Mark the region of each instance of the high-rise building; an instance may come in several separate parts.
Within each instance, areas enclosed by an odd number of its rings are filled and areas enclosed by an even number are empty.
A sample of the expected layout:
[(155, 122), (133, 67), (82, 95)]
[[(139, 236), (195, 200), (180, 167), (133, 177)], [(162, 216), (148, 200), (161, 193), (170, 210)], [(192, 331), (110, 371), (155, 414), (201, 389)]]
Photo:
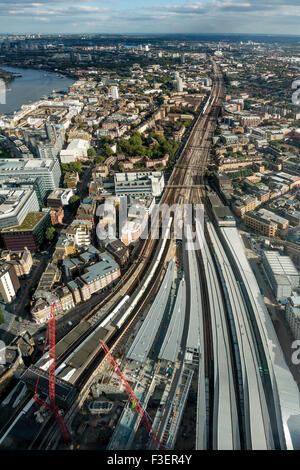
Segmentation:
[(183, 90), (183, 81), (181, 77), (180, 76), (176, 78), (176, 91), (178, 92), (182, 92)]
[(0, 189), (0, 229), (21, 224), (28, 213), (35, 211), (39, 211), (39, 204), (36, 193), (33, 189)]
[(9, 178), (13, 177), (16, 179), (24, 179), (24, 177), (41, 177), (41, 182), (44, 191), (49, 193), (59, 186), (61, 175), (60, 163), (59, 163), (58, 159), (39, 159), (0, 159), (0, 180), (5, 181)]
[(111, 86), (111, 95), (114, 100), (118, 100), (119, 99), (119, 95), (118, 88), (117, 86)]

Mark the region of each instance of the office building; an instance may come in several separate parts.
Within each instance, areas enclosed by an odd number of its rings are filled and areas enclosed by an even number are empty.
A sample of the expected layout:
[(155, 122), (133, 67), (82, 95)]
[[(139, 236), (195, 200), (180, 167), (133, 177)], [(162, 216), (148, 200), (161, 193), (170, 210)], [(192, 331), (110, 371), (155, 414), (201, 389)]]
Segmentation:
[(91, 236), (90, 232), (89, 227), (82, 222), (79, 223), (77, 227), (75, 226), (70, 226), (66, 229), (61, 230), (61, 234), (65, 236), (65, 238), (79, 247), (83, 246), (88, 245), (91, 243)]
[(261, 216), (266, 218), (277, 224), (279, 229), (284, 230), (288, 227), (289, 223), (290, 222), (286, 219), (280, 216), (275, 213), (263, 208), (262, 208), (257, 211)]
[(87, 140), (81, 139), (73, 139), (65, 150), (61, 150), (60, 155), (61, 164), (62, 163), (68, 163), (87, 159), (87, 152), (89, 148), (89, 144)]
[(183, 92), (183, 81), (181, 77), (179, 75), (176, 79), (176, 91), (179, 92)]
[(21, 224), (26, 216), (30, 212), (34, 212), (39, 210), (39, 204), (36, 193), (31, 189), (0, 189), (0, 230), (4, 228), (9, 227), (15, 226)]
[[(117, 280), (120, 276), (120, 267), (113, 258), (109, 255), (105, 253), (101, 253), (100, 257), (101, 261), (90, 266), (85, 269), (86, 272), (80, 276), (80, 278), (84, 285), (80, 289), (82, 292), (83, 301), (94, 293), (99, 291), (110, 285)], [(84, 292), (88, 290), (88, 293)]]
[(48, 159), (44, 160), (40, 159), (0, 159), (0, 181), (5, 181), (9, 178), (19, 179), (41, 177), (41, 183), (43, 191), (47, 194), (59, 186), (61, 175), (60, 165), (58, 159)]
[(35, 192), (40, 206), (45, 204), (46, 199), (47, 195), (47, 192), (44, 186), (42, 176), (35, 176), (31, 177), (27, 176), (21, 177), (22, 176), (14, 177), (12, 176), (0, 181), (0, 188), (9, 189), (9, 188), (18, 189), (22, 189), (26, 190), (33, 189)]
[(26, 246), (30, 250), (38, 250), (43, 242), (45, 237), (46, 228), (51, 226), (50, 212), (29, 212), (23, 221), (20, 225), (2, 229), (1, 236), (5, 248), (9, 250), (24, 250)]
[(151, 195), (155, 197), (159, 197), (161, 195), (164, 188), (164, 176), (162, 172), (158, 171), (156, 172), (120, 173), (116, 173), (114, 178), (115, 186), (115, 192), (116, 196), (147, 196)]
[(119, 98), (119, 94), (118, 87), (116, 86), (111, 86), (111, 95), (113, 100), (118, 100)]
[(58, 188), (51, 192), (47, 199), (47, 206), (53, 208), (59, 208), (69, 204), (69, 201), (71, 197), (75, 194), (73, 190), (74, 189), (70, 189)]

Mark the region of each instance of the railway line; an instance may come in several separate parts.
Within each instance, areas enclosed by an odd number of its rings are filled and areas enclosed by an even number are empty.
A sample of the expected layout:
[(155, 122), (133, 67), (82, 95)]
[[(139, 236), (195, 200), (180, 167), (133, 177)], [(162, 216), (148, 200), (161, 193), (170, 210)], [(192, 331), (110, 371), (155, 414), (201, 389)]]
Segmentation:
[[(257, 362), (256, 355), (256, 348), (254, 340), (249, 329), (249, 325), (244, 303), (235, 278), (224, 251), (222, 248), (211, 223), (207, 222), (207, 228), (212, 247), (217, 259), (224, 282), (223, 286), (226, 290), (230, 303), (228, 306), (232, 312), (239, 354), (235, 359), (238, 361), (236, 367), (241, 370), (243, 395), (242, 396), (242, 407), (243, 425), (240, 431), (244, 440), (245, 448), (255, 450), (270, 449), (274, 448), (274, 444), (270, 424), (270, 419), (267, 412), (266, 399), (263, 392), (262, 379)], [(235, 417), (235, 433), (238, 421), (236, 412)], [(241, 398), (240, 395), (233, 392), (230, 397), (236, 396)], [(227, 344), (229, 345), (232, 340), (228, 335)], [(229, 364), (232, 362), (228, 359)]]
[[(270, 405), (265, 391), (272, 391), (271, 383), (267, 381), (260, 369), (263, 344), (257, 345), (241, 286), (236, 281), (236, 276), (211, 222), (207, 220), (205, 233), (196, 220), (195, 235), (201, 250), (186, 250), (190, 294), (189, 311), (185, 311), (188, 334), (183, 335), (181, 347), (189, 354), (191, 368), (197, 370), (198, 390), (198, 401), (195, 449), (270, 449), (284, 448), (279, 422), (277, 401)], [(161, 200), (160, 204), (168, 213), (163, 212), (150, 229), (149, 237), (143, 242), (139, 256), (139, 261), (130, 268), (113, 290), (103, 301), (86, 314), (81, 323), (89, 325), (78, 339), (58, 359), (57, 376), (69, 381), (82, 390), (81, 401), (95, 371), (104, 370), (107, 363), (101, 348), (97, 347), (90, 359), (78, 373), (72, 370), (72, 361), (77, 352), (101, 331), (114, 354), (121, 350), (121, 346), (129, 337), (146, 303), (155, 297), (159, 289), (170, 245), (170, 235), (174, 235), (173, 217), (169, 213), (173, 204), (203, 204), (206, 200), (204, 178), (209, 158), (212, 137), (222, 102), (224, 92), (221, 74), (216, 64), (212, 61), (215, 79), (210, 95), (194, 125), (174, 168)], [(54, 448), (60, 438), (54, 424), (50, 418), (33, 443), (33, 448), (43, 448), (47, 443)], [(167, 221), (164, 237), (158, 240), (151, 236), (166, 217)], [(72, 418), (78, 405), (77, 399), (65, 415), (67, 424)], [(24, 400), (28, 400), (25, 405), (27, 412), (32, 399), (29, 393), (23, 400), (18, 413), (24, 414)], [(0, 444), (7, 432), (13, 428), (14, 420), (0, 432)], [(40, 359), (39, 364), (47, 369), (47, 356)], [(187, 357), (185, 353), (179, 355), (183, 366)]]
[[(204, 236), (197, 240), (201, 250), (196, 253), (188, 251), (189, 262), (192, 266), (198, 260), (198, 267), (197, 272), (190, 275), (201, 279), (202, 292), (200, 302), (200, 329), (199, 334), (201, 346), (201, 353), (199, 358), (198, 381), (198, 399), (196, 437), (196, 449), (203, 449), (207, 448), (216, 449), (241, 449), (235, 379), (233, 373), (231, 352), (222, 294), (214, 264)], [(217, 75), (216, 88), (204, 108), (204, 114), (211, 103), (211, 111), (207, 116), (192, 144), (190, 165), (183, 168), (187, 170), (187, 177), (191, 181), (186, 198), (190, 203), (199, 204), (205, 202), (204, 176), (208, 161), (210, 145), (210, 139), (214, 129), (223, 93), (222, 84), (218, 73)], [(191, 305), (191, 315), (196, 306)]]
[[(235, 390), (235, 379), (232, 364), (232, 357), (230, 347), (230, 341), (222, 295), (221, 287), (219, 283), (216, 269), (207, 243), (203, 231), (199, 233), (202, 228), (198, 223), (197, 230), (197, 235), (200, 239), (201, 249), (201, 259), (202, 275), (205, 280), (206, 296), (202, 309), (203, 311), (203, 321), (206, 327), (207, 335), (205, 343), (206, 361), (206, 375), (210, 384), (210, 397), (209, 404), (210, 408), (211, 444), (212, 449), (226, 450), (236, 450), (241, 448), (240, 443), (240, 436), (238, 414), (238, 405)], [(197, 449), (201, 448), (200, 443), (202, 440), (197, 436)], [(197, 435), (199, 431), (197, 427)]]

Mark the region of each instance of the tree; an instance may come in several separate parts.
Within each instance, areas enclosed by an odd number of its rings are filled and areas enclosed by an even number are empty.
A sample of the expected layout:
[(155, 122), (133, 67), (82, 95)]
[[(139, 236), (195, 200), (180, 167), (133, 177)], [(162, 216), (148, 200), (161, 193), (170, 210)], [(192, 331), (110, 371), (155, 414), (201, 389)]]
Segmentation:
[(45, 232), (45, 236), (48, 241), (54, 240), (53, 239), (55, 235), (56, 231), (54, 227), (48, 227)]
[(79, 174), (79, 176), (82, 172), (82, 163), (80, 162), (72, 162), (68, 164), (67, 163), (63, 163), (61, 164), (61, 168), (63, 175), (70, 172), (75, 172)]
[(79, 208), (80, 202), (80, 197), (75, 195), (70, 198), (69, 203), (70, 207), (74, 214), (75, 213), (76, 213), (78, 206)]
[(105, 145), (106, 144), (110, 144), (108, 145), (112, 144), (113, 140), (110, 137), (106, 136), (101, 136), (100, 139), (100, 145), (101, 147)]
[(114, 152), (112, 150), (108, 144), (105, 144), (102, 150), (102, 155), (106, 158), (107, 158), (113, 155)]
[(99, 155), (95, 157), (94, 160), (95, 163), (101, 163), (105, 162), (105, 157), (100, 155)]
[(89, 148), (87, 153), (88, 157), (94, 157), (96, 156), (96, 152), (94, 148)]
[(251, 101), (246, 99), (244, 102), (244, 110), (250, 110), (251, 108)]
[(82, 169), (82, 163), (80, 162), (71, 162), (69, 165), (70, 171), (72, 172), (76, 172), (80, 175), (81, 174), (83, 170)]

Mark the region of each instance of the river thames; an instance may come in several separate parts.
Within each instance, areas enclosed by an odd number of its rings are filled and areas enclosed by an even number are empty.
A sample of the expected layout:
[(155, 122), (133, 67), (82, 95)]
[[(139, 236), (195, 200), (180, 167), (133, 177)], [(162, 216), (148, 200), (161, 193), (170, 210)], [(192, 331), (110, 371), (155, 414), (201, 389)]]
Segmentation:
[(19, 110), (23, 104), (29, 104), (49, 95), (54, 91), (67, 91), (70, 86), (74, 83), (73, 79), (59, 75), (55, 73), (41, 70), (17, 68), (15, 67), (1, 66), (0, 68), (10, 72), (23, 75), (21, 77), (17, 77), (11, 82), (7, 84), (6, 99), (6, 104), (0, 104), (0, 115), (10, 115)]

